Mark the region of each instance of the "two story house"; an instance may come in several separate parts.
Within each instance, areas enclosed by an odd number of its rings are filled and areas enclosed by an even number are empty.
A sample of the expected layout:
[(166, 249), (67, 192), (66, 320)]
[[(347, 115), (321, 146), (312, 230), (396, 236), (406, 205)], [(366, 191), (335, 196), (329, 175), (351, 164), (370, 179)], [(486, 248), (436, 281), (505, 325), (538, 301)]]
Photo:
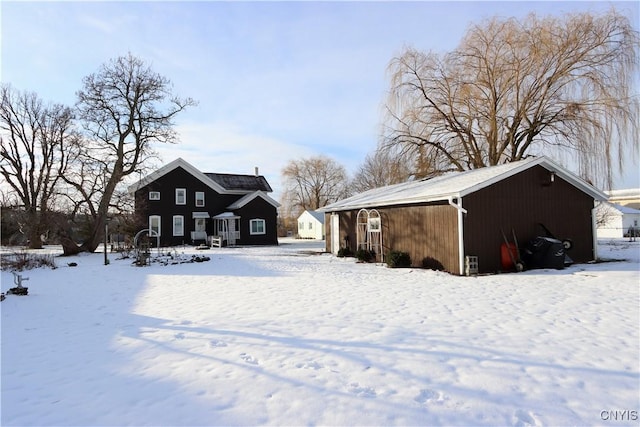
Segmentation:
[(159, 236), (160, 246), (174, 246), (186, 244), (216, 243), (220, 245), (277, 245), (277, 209), (280, 204), (267, 194), (273, 191), (267, 180), (256, 171), (255, 175), (245, 175), (210, 173), (203, 173), (180, 157), (127, 188), (134, 197), (136, 215), (146, 219), (151, 236)]

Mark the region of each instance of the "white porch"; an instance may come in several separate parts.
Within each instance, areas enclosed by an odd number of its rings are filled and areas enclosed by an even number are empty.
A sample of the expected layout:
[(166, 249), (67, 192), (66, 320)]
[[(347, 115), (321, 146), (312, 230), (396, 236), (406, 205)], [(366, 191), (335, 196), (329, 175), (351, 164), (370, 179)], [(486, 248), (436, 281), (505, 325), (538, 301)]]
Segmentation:
[(231, 212), (224, 212), (213, 217), (214, 223), (214, 235), (210, 237), (211, 246), (215, 246), (219, 247), (223, 246), (225, 241), (227, 246), (232, 246), (236, 245), (241, 236), (239, 227), (240, 217)]

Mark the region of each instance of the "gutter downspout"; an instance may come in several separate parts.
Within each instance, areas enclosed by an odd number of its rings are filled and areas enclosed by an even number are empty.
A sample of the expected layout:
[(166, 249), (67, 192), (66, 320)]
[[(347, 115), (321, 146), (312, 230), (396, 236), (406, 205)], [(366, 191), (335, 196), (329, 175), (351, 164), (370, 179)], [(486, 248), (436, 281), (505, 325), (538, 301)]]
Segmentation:
[[(594, 206), (591, 211), (592, 229), (592, 236), (593, 254), (594, 258), (593, 261), (598, 261), (598, 250), (597, 227), (597, 215), (596, 210), (602, 203), (602, 201), (597, 201), (599, 202), (594, 203)], [(624, 229), (623, 232), (624, 234)]]
[(460, 197), (456, 198), (456, 203), (453, 202), (453, 197), (449, 196), (447, 200), (449, 204), (453, 207), (457, 209), (458, 213), (458, 244), (459, 266), (459, 275), (464, 275), (464, 251), (463, 228), (463, 214), (467, 214), (467, 210), (462, 207), (462, 198)]

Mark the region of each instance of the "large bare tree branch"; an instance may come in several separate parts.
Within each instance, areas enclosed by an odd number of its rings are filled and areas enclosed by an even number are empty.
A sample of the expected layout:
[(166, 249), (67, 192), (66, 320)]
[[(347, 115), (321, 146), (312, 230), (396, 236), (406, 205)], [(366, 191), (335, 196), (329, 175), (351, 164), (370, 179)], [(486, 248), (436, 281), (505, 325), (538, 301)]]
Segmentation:
[(94, 251), (100, 242), (101, 234), (117, 187), (127, 176), (140, 171), (146, 162), (154, 153), (152, 143), (174, 143), (177, 139), (173, 119), (183, 110), (197, 103), (191, 98), (182, 99), (172, 94), (172, 85), (168, 79), (156, 73), (139, 58), (129, 54), (110, 61), (102, 66), (99, 71), (84, 78), (82, 90), (77, 92), (78, 117), (83, 124), (86, 140), (74, 174), (69, 174), (65, 181), (81, 196), (77, 203), (82, 204), (92, 218), (91, 236), (79, 247), (68, 241), (64, 248), (66, 254), (81, 251)]

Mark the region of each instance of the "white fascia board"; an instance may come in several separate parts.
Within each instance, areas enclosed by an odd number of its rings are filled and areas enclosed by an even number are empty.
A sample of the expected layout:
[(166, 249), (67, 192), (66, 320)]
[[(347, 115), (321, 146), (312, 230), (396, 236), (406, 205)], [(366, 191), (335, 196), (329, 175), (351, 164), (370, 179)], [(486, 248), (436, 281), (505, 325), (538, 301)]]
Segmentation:
[(258, 190), (241, 198), (227, 207), (227, 209), (233, 210), (238, 209), (244, 206), (253, 200), (257, 197), (260, 197), (266, 201), (270, 204), (277, 208), (281, 206), (279, 203), (262, 191)]
[[(436, 183), (439, 184), (452, 182), (448, 190), (435, 194), (425, 194), (412, 197), (401, 197), (394, 199), (393, 192), (402, 192), (415, 187), (419, 191), (421, 184), (417, 182), (410, 182), (371, 190), (334, 203), (317, 210), (321, 212), (331, 212), (367, 208), (404, 205), (418, 203), (426, 203), (460, 198), (466, 196), (538, 165), (543, 167), (592, 197), (596, 200), (607, 200), (607, 195), (558, 164), (545, 157), (537, 157), (506, 165), (501, 168), (502, 172), (497, 173), (489, 168), (476, 169), (473, 178), (467, 183), (464, 175), (453, 175)], [(423, 182), (428, 186), (430, 182)]]
[(400, 206), (421, 203), (444, 202), (448, 202), (450, 198), (457, 199), (461, 197), (461, 193), (455, 192), (457, 193), (449, 193), (441, 195), (428, 197), (429, 198), (422, 197), (406, 198), (395, 200), (391, 200), (384, 202), (370, 202), (354, 205), (348, 204), (344, 205), (334, 204), (326, 206), (316, 210), (320, 212), (327, 213), (359, 209), (377, 208)]
[(490, 178), (475, 185), (469, 187), (460, 192), (460, 196), (462, 197), (494, 184), (514, 175), (522, 172), (534, 166), (538, 165), (554, 173), (559, 177), (571, 184), (575, 187), (599, 201), (606, 201), (609, 197), (603, 192), (557, 163), (546, 157), (541, 157), (533, 158), (527, 161), (522, 161), (522, 164), (515, 168), (509, 170), (502, 174)]
[(178, 158), (173, 161), (165, 165), (128, 187), (128, 193), (133, 194), (138, 190), (146, 186), (179, 167), (181, 167), (193, 176), (209, 187), (220, 194), (235, 194), (226, 190), (221, 186), (196, 168), (181, 158)]

